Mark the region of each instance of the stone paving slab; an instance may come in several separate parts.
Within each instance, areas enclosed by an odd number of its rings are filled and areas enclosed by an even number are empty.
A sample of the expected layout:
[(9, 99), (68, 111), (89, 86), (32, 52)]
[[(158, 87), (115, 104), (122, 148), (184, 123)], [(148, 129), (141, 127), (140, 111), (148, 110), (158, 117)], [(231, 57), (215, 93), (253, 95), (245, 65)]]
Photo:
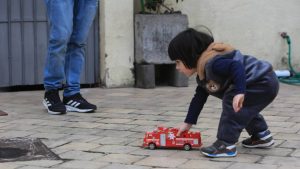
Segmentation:
[(230, 166), (230, 169), (254, 169), (254, 168), (257, 169), (275, 169), (279, 166), (273, 165), (259, 164), (243, 163), (235, 163), (237, 164), (232, 164), (234, 165)]
[(185, 163), (180, 165), (179, 167), (181, 168), (192, 169), (221, 169), (229, 167), (231, 164), (231, 162), (217, 162), (211, 161), (204, 159), (200, 159), (202, 160), (191, 160)]
[(69, 169), (98, 169), (103, 168), (103, 167), (108, 165), (108, 163), (99, 162), (91, 161), (87, 161), (77, 160), (75, 161), (71, 160), (73, 161), (68, 161), (56, 167), (59, 167)]
[(134, 151), (140, 148), (138, 147), (129, 146), (113, 145), (104, 145), (100, 147), (92, 150), (95, 152), (106, 153), (121, 153), (126, 154)]
[(144, 158), (146, 157), (144, 156), (133, 155), (127, 154), (108, 154), (104, 156), (99, 158), (95, 159), (95, 161), (100, 161), (114, 163), (128, 164), (132, 164), (139, 161)]
[(288, 139), (285, 141), (280, 145), (277, 147), (289, 148), (300, 149), (300, 141), (299, 140), (295, 141), (296, 140), (290, 140)]
[(281, 166), (277, 169), (299, 169), (299, 167), (292, 165), (294, 164), (288, 165), (282, 164), (284, 165), (279, 165)]
[[(7, 112), (8, 116), (0, 116), (0, 138), (10, 138), (19, 137), (40, 138), (52, 151), (60, 156), (63, 160), (55, 161), (47, 160), (0, 163), (0, 169), (78, 169), (95, 169), (99, 168), (108, 169), (158, 169), (162, 168), (177, 169), (201, 168), (206, 169), (253, 169), (296, 169), (300, 168), (300, 87), (282, 84), (277, 99), (261, 112), (265, 117), (276, 142), (272, 149), (249, 149), (241, 147), (240, 141), (249, 136), (244, 130), (237, 145), (239, 155), (234, 158), (221, 158), (215, 159), (207, 158), (200, 154), (199, 150), (186, 151), (182, 150), (166, 149), (149, 150), (141, 147), (145, 131), (151, 131), (158, 125), (163, 125), (169, 127), (177, 127), (184, 119), (188, 106), (196, 87), (195, 81), (190, 81), (189, 87), (173, 87), (159, 86), (153, 89), (125, 88), (106, 89), (100, 88), (88, 88), (82, 89), (82, 94), (90, 101), (97, 104), (98, 110), (93, 114), (70, 113), (59, 116), (48, 115), (41, 103), (43, 96), (43, 91), (5, 92), (0, 93), (0, 110)], [(204, 147), (215, 141), (221, 109), (221, 101), (210, 96), (198, 120), (198, 124), (191, 129), (201, 132)]]
[(22, 165), (14, 163), (0, 163), (0, 168), (3, 169), (15, 169), (21, 167)]
[(29, 166), (25, 166), (17, 169), (49, 169), (47, 168), (41, 167)]
[(93, 150), (101, 146), (102, 145), (90, 143), (76, 142), (73, 142), (60, 146), (61, 149), (72, 150), (86, 151)]
[(114, 164), (107, 166), (102, 169), (150, 169), (151, 167), (142, 166), (132, 165), (115, 164)]
[(26, 166), (44, 167), (47, 167), (45, 168), (55, 166), (60, 164), (64, 162), (60, 160), (36, 160), (34, 161), (21, 161), (13, 162), (9, 162), (9, 164), (14, 164)]
[(148, 157), (146, 158), (141, 160), (134, 164), (141, 165), (149, 166), (160, 167), (169, 167), (174, 168), (188, 161), (187, 159), (178, 158), (178, 159), (167, 157)]
[(88, 152), (76, 150), (70, 150), (72, 151), (68, 151), (64, 153), (62, 153), (59, 155), (62, 159), (77, 160), (91, 161), (93, 160), (104, 156), (104, 154), (98, 153)]
[(295, 166), (300, 167), (300, 161), (298, 157), (288, 157), (290, 156), (284, 157), (270, 156), (266, 156), (259, 162), (262, 164), (266, 164), (277, 165), (281, 166), (279, 165)]

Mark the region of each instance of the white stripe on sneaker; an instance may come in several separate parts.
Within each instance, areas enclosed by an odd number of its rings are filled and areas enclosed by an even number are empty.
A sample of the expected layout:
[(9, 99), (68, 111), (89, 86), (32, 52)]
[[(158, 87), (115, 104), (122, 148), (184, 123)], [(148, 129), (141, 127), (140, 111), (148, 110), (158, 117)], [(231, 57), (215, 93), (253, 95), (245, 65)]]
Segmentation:
[(81, 103), (77, 103), (74, 107), (78, 107), (80, 104)]
[(52, 106), (52, 105), (47, 99), (47, 97), (44, 101), (44, 105), (45, 104), (48, 106)]
[(75, 107), (75, 105), (79, 102), (73, 101), (73, 103), (69, 105)]
[(236, 147), (235, 145), (230, 145), (232, 146), (228, 146), (225, 148), (230, 150)]
[(48, 113), (52, 115), (59, 115), (64, 113), (59, 112), (55, 112), (50, 110), (48, 105), (46, 103), (46, 99), (44, 99), (43, 102), (44, 107), (46, 108)]
[(270, 134), (264, 137), (260, 138), (261, 140), (265, 140), (273, 136)]

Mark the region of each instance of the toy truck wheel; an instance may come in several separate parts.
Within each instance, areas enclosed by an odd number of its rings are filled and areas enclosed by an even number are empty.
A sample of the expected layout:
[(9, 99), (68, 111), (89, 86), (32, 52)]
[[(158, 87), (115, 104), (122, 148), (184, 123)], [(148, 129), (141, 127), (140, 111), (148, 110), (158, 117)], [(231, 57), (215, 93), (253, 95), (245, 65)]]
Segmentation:
[(153, 150), (157, 147), (156, 146), (154, 143), (150, 143), (149, 145), (149, 149)]
[(184, 150), (188, 151), (191, 150), (191, 145), (189, 144), (185, 144), (184, 146)]

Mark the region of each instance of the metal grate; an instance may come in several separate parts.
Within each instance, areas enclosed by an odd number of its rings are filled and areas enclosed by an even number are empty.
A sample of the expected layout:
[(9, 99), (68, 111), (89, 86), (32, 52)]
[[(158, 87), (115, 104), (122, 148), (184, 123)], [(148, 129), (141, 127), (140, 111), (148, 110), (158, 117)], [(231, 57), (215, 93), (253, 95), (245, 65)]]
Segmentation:
[(11, 139), (0, 139), (0, 162), (24, 161), (33, 160), (61, 160), (59, 156), (54, 153), (43, 144), (40, 139), (24, 138), (13, 138)]

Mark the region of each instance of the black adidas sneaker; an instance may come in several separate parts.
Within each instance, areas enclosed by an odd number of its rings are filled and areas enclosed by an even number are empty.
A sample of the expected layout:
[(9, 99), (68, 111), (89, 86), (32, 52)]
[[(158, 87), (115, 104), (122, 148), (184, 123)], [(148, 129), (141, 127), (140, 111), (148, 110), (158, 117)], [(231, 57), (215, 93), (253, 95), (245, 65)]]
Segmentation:
[(48, 111), (48, 113), (52, 115), (56, 115), (65, 114), (66, 112), (66, 108), (62, 101), (61, 100), (59, 96), (59, 91), (57, 90), (48, 90), (50, 91), (46, 91), (44, 97), (43, 104)]
[(68, 112), (78, 112), (85, 113), (92, 112), (97, 109), (96, 105), (94, 105), (90, 103), (83, 98), (80, 93), (78, 93), (71, 96), (63, 98), (63, 102), (65, 105)]

